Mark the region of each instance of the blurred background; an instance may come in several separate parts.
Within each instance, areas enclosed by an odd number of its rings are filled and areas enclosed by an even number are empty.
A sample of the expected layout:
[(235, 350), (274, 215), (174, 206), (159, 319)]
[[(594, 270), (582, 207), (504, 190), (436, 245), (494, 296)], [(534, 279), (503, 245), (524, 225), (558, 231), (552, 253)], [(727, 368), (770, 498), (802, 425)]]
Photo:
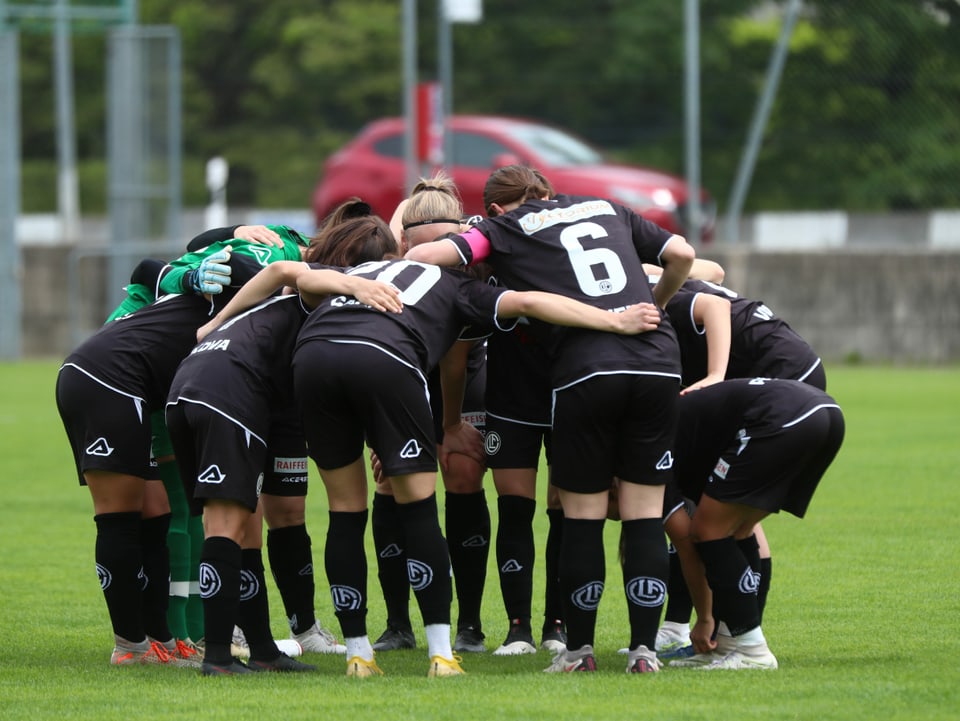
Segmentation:
[[(764, 298), (829, 358), (938, 362), (960, 359), (960, 56), (958, 0), (553, 0), (545, 4), (506, 0), (25, 0), (0, 3), (0, 228), (2, 235), (0, 358), (63, 353), (97, 325), (115, 302), (128, 272), (140, 257), (173, 255), (210, 221), (286, 223), (310, 232), (316, 221), (313, 193), (324, 180), (324, 164), (374, 119), (428, 114), (416, 88), (440, 88), (439, 112), (529, 118), (577, 136), (613, 162), (663, 171), (705, 191), (692, 195), (686, 229), (701, 254), (723, 261), (738, 291)], [(402, 145), (394, 151), (420, 174), (457, 160)]]

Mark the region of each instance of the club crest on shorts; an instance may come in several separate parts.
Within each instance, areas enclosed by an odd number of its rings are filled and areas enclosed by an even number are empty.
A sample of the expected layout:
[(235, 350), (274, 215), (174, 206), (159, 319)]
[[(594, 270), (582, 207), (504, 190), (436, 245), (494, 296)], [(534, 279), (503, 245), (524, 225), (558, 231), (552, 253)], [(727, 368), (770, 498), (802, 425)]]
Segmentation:
[(739, 580), (738, 588), (741, 593), (748, 595), (755, 594), (758, 592), (760, 580), (760, 574), (755, 572), (749, 567), (744, 570), (744, 572)]
[(523, 566), (515, 559), (510, 559), (502, 565), (500, 569), (501, 573), (515, 573), (519, 572), (523, 570)]
[(658, 461), (655, 466), (656, 470), (668, 470), (672, 468), (674, 461), (672, 454), (668, 449)]
[(379, 552), (379, 558), (394, 558), (402, 555), (403, 551), (396, 543), (391, 543)]
[(494, 431), (488, 431), (484, 438), (484, 447), (486, 455), (496, 455), (502, 447), (502, 441), (500, 435)]

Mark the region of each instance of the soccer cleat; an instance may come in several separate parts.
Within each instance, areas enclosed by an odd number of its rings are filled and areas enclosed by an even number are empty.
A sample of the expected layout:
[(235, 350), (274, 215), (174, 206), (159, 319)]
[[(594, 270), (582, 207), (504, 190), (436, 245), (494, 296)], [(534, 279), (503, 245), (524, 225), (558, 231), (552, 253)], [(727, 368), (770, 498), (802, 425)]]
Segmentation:
[(458, 629), (453, 646), (453, 650), (458, 652), (481, 653), (485, 652), (486, 648), (484, 642), (485, 636), (477, 627), (471, 626), (468, 626)]
[(626, 669), (626, 673), (653, 673), (657, 672), (661, 669), (662, 665), (655, 651), (652, 651), (642, 644), (628, 653), (628, 661)]
[(702, 666), (701, 670), (709, 671), (716, 670), (777, 670), (778, 662), (765, 643), (756, 645), (739, 646), (733, 651), (715, 660), (706, 666)]
[(689, 634), (689, 627), (684, 624), (667, 622), (658, 631), (655, 644), (656, 653), (661, 660), (667, 660), (692, 656), (694, 652)]
[(282, 653), (274, 659), (267, 661), (251, 659), (247, 665), (249, 670), (253, 672), (310, 672), (316, 670), (316, 666), (303, 663)]
[(389, 626), (374, 643), (372, 647), (376, 651), (388, 651), (404, 649), (416, 649), (416, 641), (413, 633), (410, 628), (398, 628)]
[(522, 623), (520, 619), (513, 619), (510, 624), (507, 636), (503, 644), (492, 652), (494, 656), (511, 656), (531, 654), (536, 653), (536, 647), (534, 644), (532, 634), (528, 625)]
[(597, 667), (594, 655), (593, 648), (590, 644), (586, 644), (576, 651), (565, 650), (557, 653), (554, 658), (552, 663), (543, 671), (549, 673), (588, 672), (596, 671)]
[(549, 624), (545, 625), (542, 631), (541, 648), (556, 653), (566, 650), (566, 646), (567, 636), (564, 627), (563, 622), (559, 620), (554, 620)]
[(437, 655), (430, 658), (430, 664), (427, 676), (432, 678), (439, 677), (465, 675), (465, 672), (460, 665), (461, 658), (455, 655), (451, 659), (447, 659), (441, 656)]
[(275, 639), (274, 642), (279, 651), (289, 657), (294, 658), (302, 656), (304, 650), (300, 643), (296, 640), (291, 638), (289, 639)]
[(170, 665), (177, 667), (197, 668), (201, 668), (201, 656), (195, 646), (190, 642), (186, 642), (180, 639), (171, 639), (170, 641), (161, 644), (168, 654)]
[(354, 656), (347, 660), (346, 677), (365, 678), (377, 675), (383, 676), (385, 674), (376, 663), (375, 659), (366, 660), (359, 656)]
[(241, 628), (235, 625), (231, 642), (231, 655), (238, 658), (245, 659), (249, 658), (250, 654), (250, 649), (244, 634)]
[(722, 658), (736, 648), (736, 643), (731, 636), (719, 633), (716, 637), (717, 647), (712, 651), (700, 654), (693, 654), (689, 656), (672, 660), (668, 663), (672, 667), (691, 668), (702, 668)]
[(220, 664), (203, 661), (200, 668), (201, 675), (206, 676), (227, 676), (252, 673), (251, 669), (235, 658), (228, 664)]
[(346, 646), (339, 643), (334, 635), (328, 630), (320, 626), (319, 622), (315, 622), (307, 631), (299, 634), (293, 634), (291, 631), (291, 638), (298, 642), (304, 652), (327, 654), (346, 654)]
[(111, 655), (110, 664), (121, 666), (143, 664), (166, 665), (170, 663), (170, 656), (163, 644), (147, 639), (138, 643), (132, 643), (121, 637), (115, 635), (115, 647)]

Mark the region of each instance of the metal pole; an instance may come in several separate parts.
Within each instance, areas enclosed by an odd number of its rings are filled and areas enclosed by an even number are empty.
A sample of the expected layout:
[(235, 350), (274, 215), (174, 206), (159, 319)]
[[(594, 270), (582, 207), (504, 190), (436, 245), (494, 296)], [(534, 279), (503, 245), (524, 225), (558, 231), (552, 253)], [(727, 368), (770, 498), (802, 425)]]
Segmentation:
[(740, 219), (747, 191), (752, 178), (761, 141), (785, 62), (791, 35), (802, 4), (802, 0), (791, 0), (786, 10), (783, 24), (778, 41), (772, 53), (763, 93), (756, 107), (749, 132), (747, 144), (742, 155), (728, 205), (726, 228), (727, 242), (738, 243), (740, 234)]
[(403, 106), (406, 125), (405, 142), (406, 194), (412, 191), (419, 175), (416, 142), (418, 126), (416, 96), (417, 70), (416, 56), (417, 40), (417, 5), (416, 0), (403, 0), (403, 72), (404, 76), (403, 87), (404, 91)]
[(79, 214), (79, 205), (73, 100), (72, 53), (70, 11), (66, 0), (56, 0), (54, 26), (54, 47), (58, 166), (58, 211), (65, 240), (72, 241), (77, 237)]
[(452, 115), (453, 101), (452, 77), (453, 67), (452, 30), (446, 5), (448, 0), (439, 0), (438, 5), (438, 73), (441, 89), (441, 124), (443, 135), (442, 143), (443, 155), (443, 167), (447, 168), (453, 166), (453, 158), (452, 135), (449, 128), (449, 119)]
[(700, 115), (699, 0), (685, 0), (685, 140), (686, 178), (689, 191), (687, 240), (695, 245), (701, 242), (701, 192)]
[(16, 233), (16, 221), (21, 210), (20, 165), (21, 160), (19, 74), (19, 37), (17, 33), (0, 25), (0, 189), (0, 280), (0, 358), (7, 360), (19, 360), (22, 348), (21, 316), (22, 312), (21, 280), (23, 271), (22, 256)]

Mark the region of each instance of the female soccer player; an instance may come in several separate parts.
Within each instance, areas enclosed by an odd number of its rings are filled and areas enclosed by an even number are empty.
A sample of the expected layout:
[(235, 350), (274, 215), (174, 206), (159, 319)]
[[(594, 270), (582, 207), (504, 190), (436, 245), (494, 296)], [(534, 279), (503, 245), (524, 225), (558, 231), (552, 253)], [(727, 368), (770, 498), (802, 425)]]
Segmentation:
[[(282, 498), (300, 498), (306, 472), (306, 450), (299, 415), (293, 401), (291, 354), (305, 313), (296, 294), (269, 299), (211, 333), (182, 362), (173, 382), (167, 407), (167, 420), (188, 494), (203, 511), (205, 534), (200, 566), (201, 588), (204, 594), (205, 644), (202, 674), (227, 675), (258, 670), (302, 671), (314, 669), (279, 653), (270, 632), (263, 564), (260, 554), (262, 520), (257, 510), (261, 491)], [(318, 239), (318, 263), (344, 265), (380, 259), (397, 248), (389, 230), (379, 218), (368, 216), (325, 226)], [(328, 292), (347, 292), (368, 303), (399, 311), (394, 288), (329, 269), (324, 274)], [(249, 668), (232, 658), (230, 644), (235, 619), (243, 630), (250, 649)]]
[[(558, 654), (548, 671), (594, 671), (593, 639), (597, 611), (604, 584), (603, 528), (612, 478), (624, 480), (618, 500), (625, 534), (624, 580), (631, 623), (628, 672), (647, 672), (660, 670), (653, 648), (666, 588), (667, 554), (661, 524), (663, 487), (671, 472), (676, 399), (680, 375), (679, 348), (668, 322), (655, 331), (632, 337), (561, 328), (536, 328), (550, 358), (553, 393), (552, 483), (559, 489), (565, 519), (559, 569), (568, 637), (567, 650)], [(483, 200), (491, 215), (468, 232), (408, 250), (408, 258), (449, 265), (488, 262), (507, 288), (550, 290), (610, 311), (642, 300), (663, 306), (687, 276), (696, 254), (686, 241), (613, 202), (601, 198), (554, 196), (530, 167), (510, 166), (496, 170), (488, 179)], [(650, 262), (665, 268), (661, 280), (651, 292), (641, 263)]]
[[(704, 609), (691, 635), (697, 655), (670, 664), (707, 669), (777, 669), (778, 663), (763, 636), (757, 590), (760, 570), (756, 542), (749, 543), (756, 525), (769, 514), (784, 510), (802, 519), (817, 486), (841, 446), (845, 428), (843, 414), (833, 398), (814, 386), (795, 380), (757, 378), (728, 380), (702, 388), (680, 398), (674, 479), (679, 492), (697, 504), (690, 522), (690, 534), (701, 565), (694, 573), (707, 581), (713, 597), (713, 617)], [(725, 623), (728, 633), (714, 639), (715, 624)]]

